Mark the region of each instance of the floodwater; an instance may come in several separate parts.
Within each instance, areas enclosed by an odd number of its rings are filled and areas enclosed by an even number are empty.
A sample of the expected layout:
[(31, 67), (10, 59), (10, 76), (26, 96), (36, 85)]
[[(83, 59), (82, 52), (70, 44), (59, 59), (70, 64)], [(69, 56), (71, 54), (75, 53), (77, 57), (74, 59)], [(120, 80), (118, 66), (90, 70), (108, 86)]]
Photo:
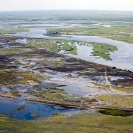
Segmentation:
[[(133, 46), (132, 44), (124, 43), (126, 42), (117, 41), (109, 39), (93, 36), (82, 36), (78, 37), (78, 42), (79, 40), (81, 41), (94, 42), (110, 44), (116, 46), (117, 46), (118, 49), (119, 50), (112, 53), (110, 51), (110, 56), (112, 60), (105, 60), (101, 58), (96, 57), (91, 55), (91, 51), (92, 52), (90, 47), (88, 46), (77, 46), (78, 51), (78, 55), (71, 55), (71, 56), (83, 59), (89, 61), (97, 63), (106, 65), (110, 66), (114, 66), (118, 68), (125, 69), (133, 71)], [(77, 38), (77, 36), (74, 36), (74, 38)]]
[(22, 38), (24, 39), (17, 39), (16, 42), (18, 43), (27, 44), (28, 43), (26, 38)]
[[(104, 84), (105, 82), (105, 78), (101, 76), (89, 77), (84, 77), (86, 76), (80, 77), (78, 77), (78, 75), (74, 73), (71, 73), (72, 76), (71, 77), (67, 76), (70, 74), (66, 73), (58, 72), (53, 72), (53, 74), (52, 75), (52, 71), (51, 73), (47, 73), (51, 78), (49, 80), (45, 80), (46, 84), (47, 83), (46, 85), (53, 87), (53, 88), (56, 87), (63, 89), (69, 94), (73, 94), (77, 96), (87, 97), (90, 96), (94, 96), (110, 94), (125, 94), (121, 92), (114, 89), (109, 90), (111, 89), (105, 90), (107, 89), (101, 89), (98, 87), (94, 85), (94, 84), (96, 80), (99, 84), (100, 83)], [(123, 77), (116, 77), (110, 76), (109, 78), (112, 80), (123, 79)], [(60, 85), (62, 86), (63, 84), (63, 87), (59, 87)]]
[(133, 45), (125, 42), (112, 40), (110, 39), (100, 37), (96, 36), (64, 36), (66, 35), (59, 37), (55, 37), (45, 36), (46, 30), (46, 28), (32, 28), (31, 27), (30, 32), (26, 32), (14, 34), (17, 36), (26, 37), (40, 38), (51, 39), (74, 40), (75, 41), (80, 41), (93, 42), (110, 44), (116, 46), (117, 46), (118, 49), (119, 50), (109, 54), (112, 60), (107, 60), (93, 56), (91, 54), (92, 51), (90, 47), (88, 46), (77, 46), (78, 51), (78, 55), (69, 55), (78, 58), (80, 58), (89, 61), (101, 64), (110, 66), (114, 66), (118, 68), (125, 69), (133, 71)]
[[(52, 104), (43, 103), (33, 102), (26, 101), (22, 98), (12, 99), (8, 98), (0, 97), (0, 114), (7, 114), (9, 117), (22, 120), (33, 120), (39, 117), (49, 117), (57, 113), (62, 113), (67, 114), (74, 112), (76, 113), (78, 110), (80, 113), (81, 109), (82, 111), (86, 111), (90, 112), (90, 110), (88, 109), (83, 109), (76, 107), (65, 107)], [(21, 110), (17, 110), (22, 106), (24, 106), (25, 104), (25, 107)]]

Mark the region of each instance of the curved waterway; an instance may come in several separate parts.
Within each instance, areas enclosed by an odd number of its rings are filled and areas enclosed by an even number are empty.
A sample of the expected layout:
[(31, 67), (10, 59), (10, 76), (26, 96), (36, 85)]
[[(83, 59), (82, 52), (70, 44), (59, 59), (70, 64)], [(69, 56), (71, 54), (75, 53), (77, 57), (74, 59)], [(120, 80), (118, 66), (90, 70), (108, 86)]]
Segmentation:
[(46, 32), (45, 28), (31, 28), (29, 32), (26, 32), (14, 34), (17, 36), (26, 37), (40, 38), (51, 39), (74, 40), (75, 41), (79, 41), (93, 42), (109, 44), (116, 46), (117, 46), (118, 49), (119, 50), (109, 54), (112, 60), (110, 61), (105, 60), (101, 58), (96, 57), (91, 55), (92, 49), (91, 47), (87, 46), (81, 46), (77, 45), (78, 53), (78, 55), (70, 55), (70, 56), (82, 59), (84, 60), (93, 62), (101, 64), (110, 66), (114, 66), (118, 68), (125, 69), (133, 71), (133, 44), (125, 43), (127, 42), (117, 41), (113, 40), (96, 36), (68, 36), (54, 37), (42, 35), (46, 33)]

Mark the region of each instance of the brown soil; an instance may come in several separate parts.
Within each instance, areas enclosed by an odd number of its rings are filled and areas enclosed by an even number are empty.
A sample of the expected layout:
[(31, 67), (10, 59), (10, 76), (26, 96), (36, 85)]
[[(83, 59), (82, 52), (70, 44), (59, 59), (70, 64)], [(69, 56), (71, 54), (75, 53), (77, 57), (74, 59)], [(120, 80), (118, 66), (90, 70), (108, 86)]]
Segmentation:
[(16, 99), (14, 98), (18, 98), (18, 96), (14, 96), (9, 94), (0, 94), (1, 97), (11, 98)]

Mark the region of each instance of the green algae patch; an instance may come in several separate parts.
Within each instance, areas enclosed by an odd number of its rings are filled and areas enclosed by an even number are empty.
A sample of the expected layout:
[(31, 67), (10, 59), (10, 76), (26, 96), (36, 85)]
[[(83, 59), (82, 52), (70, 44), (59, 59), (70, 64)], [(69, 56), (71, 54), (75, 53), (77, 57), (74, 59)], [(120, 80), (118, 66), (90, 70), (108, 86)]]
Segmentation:
[(36, 121), (31, 121), (19, 120), (11, 119), (6, 116), (2, 115), (0, 117), (0, 132), (6, 133), (8, 132), (12, 133), (16, 132), (20, 133), (24, 133), (28, 132), (33, 133), (58, 133), (76, 133), (104, 133), (102, 132), (111, 133), (119, 133), (119, 132), (123, 133), (127, 132), (132, 133), (133, 131), (133, 116), (127, 117), (121, 117), (105, 115), (99, 113), (97, 114), (83, 114), (70, 117), (68, 117), (61, 115), (56, 115), (50, 118), (41, 118)]

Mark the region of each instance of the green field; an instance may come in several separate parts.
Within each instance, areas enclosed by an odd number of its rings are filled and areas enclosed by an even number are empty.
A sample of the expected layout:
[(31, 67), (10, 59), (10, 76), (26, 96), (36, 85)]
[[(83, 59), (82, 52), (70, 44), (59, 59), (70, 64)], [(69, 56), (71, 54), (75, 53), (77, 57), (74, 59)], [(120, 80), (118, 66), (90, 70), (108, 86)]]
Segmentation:
[(20, 32), (28, 32), (30, 30), (24, 29), (13, 29), (11, 30), (0, 30), (0, 35), (9, 34), (14, 34)]
[(57, 31), (61, 33), (59, 34), (72, 35), (83, 35), (94, 36), (98, 36), (107, 38), (116, 40), (125, 42), (133, 44), (133, 36), (132, 32), (133, 30), (133, 26), (131, 25), (130, 25), (123, 23), (120, 25), (116, 23), (116, 25), (115, 25), (110, 22), (111, 27), (105, 27), (90, 25), (86, 25), (82, 27), (69, 28), (65, 28), (47, 29), (47, 31), (48, 35), (52, 35), (48, 33), (51, 32)]
[(15, 120), (11, 119), (6, 116), (1, 115), (0, 124), (0, 132), (3, 133), (8, 133), (6, 132), (15, 133), (39, 133), (63, 133), (61, 132), (66, 133), (127, 133), (125, 132), (132, 133), (133, 131), (133, 117), (123, 117), (115, 116), (103, 115), (99, 113), (95, 114), (86, 114), (78, 115), (70, 117), (66, 117), (61, 115), (54, 116), (50, 118), (43, 118), (39, 119), (36, 121)]

